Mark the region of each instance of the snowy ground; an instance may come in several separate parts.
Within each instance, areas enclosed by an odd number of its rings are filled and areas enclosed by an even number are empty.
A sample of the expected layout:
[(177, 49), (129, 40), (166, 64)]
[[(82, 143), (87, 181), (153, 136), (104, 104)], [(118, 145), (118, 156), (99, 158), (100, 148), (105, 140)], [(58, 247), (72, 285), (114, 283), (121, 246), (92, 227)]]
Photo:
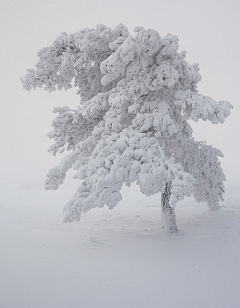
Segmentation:
[[(184, 308), (240, 308), (240, 193), (236, 186), (232, 186), (233, 180), (227, 183), (227, 192), (221, 210), (214, 212), (209, 211), (205, 204), (197, 204), (191, 199), (187, 199), (177, 206), (177, 218), (180, 231), (178, 235), (167, 236), (162, 233), (160, 221), (160, 196), (146, 197), (140, 194), (137, 187), (123, 188), (123, 200), (113, 212), (107, 209), (97, 209), (85, 214), (80, 223), (62, 224), (61, 208), (74, 190), (71, 179), (59, 191), (51, 192), (43, 190), (41, 181), (44, 170), (34, 176), (26, 176), (27, 172), (10, 179), (5, 176), (1, 178), (0, 217), (1, 248), (0, 261), (0, 308), (73, 308), (77, 307), (88, 308), (100, 307), (125, 308), (143, 307)], [(12, 185), (8, 189), (6, 183), (11, 180)]]

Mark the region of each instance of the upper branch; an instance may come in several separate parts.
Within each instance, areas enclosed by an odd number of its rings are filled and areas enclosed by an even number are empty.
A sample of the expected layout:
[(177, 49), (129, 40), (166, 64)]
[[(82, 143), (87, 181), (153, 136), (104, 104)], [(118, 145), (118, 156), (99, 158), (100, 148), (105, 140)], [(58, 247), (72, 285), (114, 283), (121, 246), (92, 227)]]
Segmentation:
[(109, 44), (117, 38), (123, 36), (125, 37), (129, 35), (126, 27), (120, 24), (112, 30), (104, 25), (98, 25), (96, 29), (84, 29), (74, 34), (68, 35), (65, 33), (60, 34), (51, 46), (45, 47), (38, 52), (39, 61), (36, 65), (36, 68), (27, 70), (27, 74), (21, 78), (22, 83), (24, 88), (29, 91), (38, 87), (42, 88), (44, 85), (44, 89), (51, 92), (57, 89), (62, 90), (63, 87), (66, 91), (74, 85), (79, 88), (79, 92), (84, 102), (101, 92), (105, 92), (112, 88), (114, 84), (110, 84), (107, 88), (100, 83), (103, 76), (100, 70), (100, 65), (104, 60), (110, 56), (113, 51), (110, 49)]
[(206, 96), (190, 91), (186, 91), (178, 90), (174, 95), (176, 99), (174, 102), (174, 105), (179, 107), (183, 110), (184, 116), (188, 119), (193, 119), (194, 121), (198, 121), (198, 119), (207, 120), (211, 121), (214, 124), (223, 123), (230, 114), (230, 110), (234, 107), (227, 101), (221, 101), (217, 102), (210, 97)]

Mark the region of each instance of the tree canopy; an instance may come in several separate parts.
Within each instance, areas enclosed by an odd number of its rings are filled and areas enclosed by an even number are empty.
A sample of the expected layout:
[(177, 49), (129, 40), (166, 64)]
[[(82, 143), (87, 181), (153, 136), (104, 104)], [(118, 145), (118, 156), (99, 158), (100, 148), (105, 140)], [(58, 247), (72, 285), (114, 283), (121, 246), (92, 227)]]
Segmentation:
[(45, 184), (45, 189), (57, 189), (64, 179), (69, 168), (76, 169), (75, 178), (81, 180), (78, 190), (64, 207), (64, 221), (79, 220), (82, 212), (106, 205), (110, 208), (115, 207), (121, 199), (121, 188), (124, 183), (129, 186), (135, 181), (140, 188), (141, 192), (149, 196), (164, 191), (167, 182), (171, 182), (170, 206), (174, 207), (178, 201), (192, 194), (198, 202), (206, 202), (212, 209), (217, 208), (224, 192), (223, 182), (225, 177), (218, 158), (223, 153), (211, 146), (194, 140), (191, 127), (187, 120), (208, 120), (214, 124), (223, 123), (230, 113), (232, 106), (227, 100), (217, 102), (210, 97), (197, 93), (197, 83), (201, 80), (198, 64), (189, 64), (185, 59), (186, 51), (178, 52), (178, 37), (171, 34), (161, 37), (157, 31), (140, 27), (135, 28), (135, 36), (131, 35), (126, 27), (121, 24), (113, 29), (100, 24), (94, 29), (84, 29), (74, 34), (61, 33), (51, 46), (45, 47), (38, 52), (39, 61), (34, 69), (29, 69), (21, 80), (25, 89), (29, 91), (38, 87), (49, 91), (76, 88), (81, 100), (75, 111), (67, 107), (58, 107), (53, 110), (57, 115), (52, 124), (53, 130), (47, 135), (55, 141), (49, 150), (54, 155), (58, 152), (69, 151), (59, 165), (49, 170)]

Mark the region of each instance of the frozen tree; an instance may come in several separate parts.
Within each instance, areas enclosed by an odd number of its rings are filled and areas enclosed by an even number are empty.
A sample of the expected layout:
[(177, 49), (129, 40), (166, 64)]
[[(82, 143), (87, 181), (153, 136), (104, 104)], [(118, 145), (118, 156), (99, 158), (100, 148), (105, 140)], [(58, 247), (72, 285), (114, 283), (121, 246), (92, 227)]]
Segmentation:
[(162, 207), (163, 227), (170, 232), (177, 232), (177, 228), (174, 207), (178, 201), (193, 194), (197, 202), (206, 202), (211, 209), (217, 209), (224, 192), (223, 182), (225, 178), (218, 156), (223, 156), (221, 151), (203, 142), (195, 141), (192, 135), (192, 128), (187, 121), (210, 120), (213, 124), (222, 123), (230, 113), (231, 105), (228, 101), (217, 102), (210, 97), (197, 93), (197, 83), (201, 80), (198, 64), (189, 64), (185, 59), (186, 51), (178, 52), (178, 37), (171, 34), (161, 38), (157, 31), (135, 27), (135, 36), (132, 36), (124, 25), (120, 24), (114, 29), (99, 24), (95, 29), (84, 29), (74, 34), (61, 33), (51, 46), (41, 49), (38, 53), (39, 60), (35, 69), (29, 69), (21, 80), (25, 89), (29, 91), (41, 87), (50, 92), (56, 90), (69, 89), (76, 86), (80, 97), (80, 102), (75, 111), (66, 106), (53, 109), (57, 115), (52, 124), (53, 130), (47, 135), (55, 141), (49, 149), (54, 155), (58, 152), (69, 151), (59, 165), (49, 170), (45, 184), (45, 189), (57, 189), (62, 183), (69, 168), (77, 170), (74, 177), (80, 180), (80, 186), (64, 208), (64, 222), (80, 221), (81, 213), (96, 207), (107, 205), (112, 210), (121, 200), (121, 189), (124, 183), (129, 187), (134, 181), (140, 187), (140, 191), (148, 196), (162, 192)]

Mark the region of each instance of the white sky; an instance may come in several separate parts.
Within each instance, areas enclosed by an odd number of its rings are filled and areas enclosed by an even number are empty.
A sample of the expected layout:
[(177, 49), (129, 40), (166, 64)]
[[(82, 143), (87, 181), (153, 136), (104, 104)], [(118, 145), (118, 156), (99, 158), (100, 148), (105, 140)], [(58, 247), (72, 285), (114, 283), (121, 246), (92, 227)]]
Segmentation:
[[(68, 105), (75, 106), (78, 102), (78, 97), (75, 93), (76, 89), (67, 92), (61, 91), (50, 94), (41, 89), (29, 93), (23, 90), (19, 78), (25, 74), (27, 68), (33, 68), (37, 60), (36, 52), (44, 46), (50, 45), (60, 32), (74, 33), (85, 27), (93, 28), (100, 23), (113, 27), (120, 23), (125, 24), (131, 32), (136, 25), (157, 30), (161, 36), (171, 33), (179, 36), (180, 50), (186, 50), (188, 63), (199, 62), (202, 79), (199, 85), (199, 92), (212, 97), (216, 100), (229, 100), (235, 107), (231, 115), (223, 125), (214, 125), (201, 121), (194, 125), (194, 136), (199, 140), (205, 140), (210, 144), (221, 149), (226, 154), (223, 163), (227, 175), (234, 174), (237, 178), (240, 170), (238, 159), (240, 147), (239, 135), (240, 131), (239, 119), (240, 113), (239, 103), (240, 81), (240, 25), (239, 21), (240, 7), (240, 0), (179, 0), (157, 1), (123, 0), (119, 1), (111, 0), (104, 1), (82, 0), (55, 1), (55, 0), (42, 1), (28, 0), (0, 0), (1, 46), (0, 52), (1, 70), (0, 90), (1, 96), (0, 135), (2, 147), (0, 154), (2, 165), (2, 177), (6, 177), (6, 185), (11, 185), (11, 181), (19, 176), (19, 170), (26, 176), (32, 178), (39, 173), (43, 182), (46, 171), (58, 162), (59, 158), (52, 157), (46, 152), (50, 142), (45, 135), (50, 129), (51, 120), (54, 116), (51, 112), (54, 106)], [(25, 181), (24, 175), (20, 180)]]

